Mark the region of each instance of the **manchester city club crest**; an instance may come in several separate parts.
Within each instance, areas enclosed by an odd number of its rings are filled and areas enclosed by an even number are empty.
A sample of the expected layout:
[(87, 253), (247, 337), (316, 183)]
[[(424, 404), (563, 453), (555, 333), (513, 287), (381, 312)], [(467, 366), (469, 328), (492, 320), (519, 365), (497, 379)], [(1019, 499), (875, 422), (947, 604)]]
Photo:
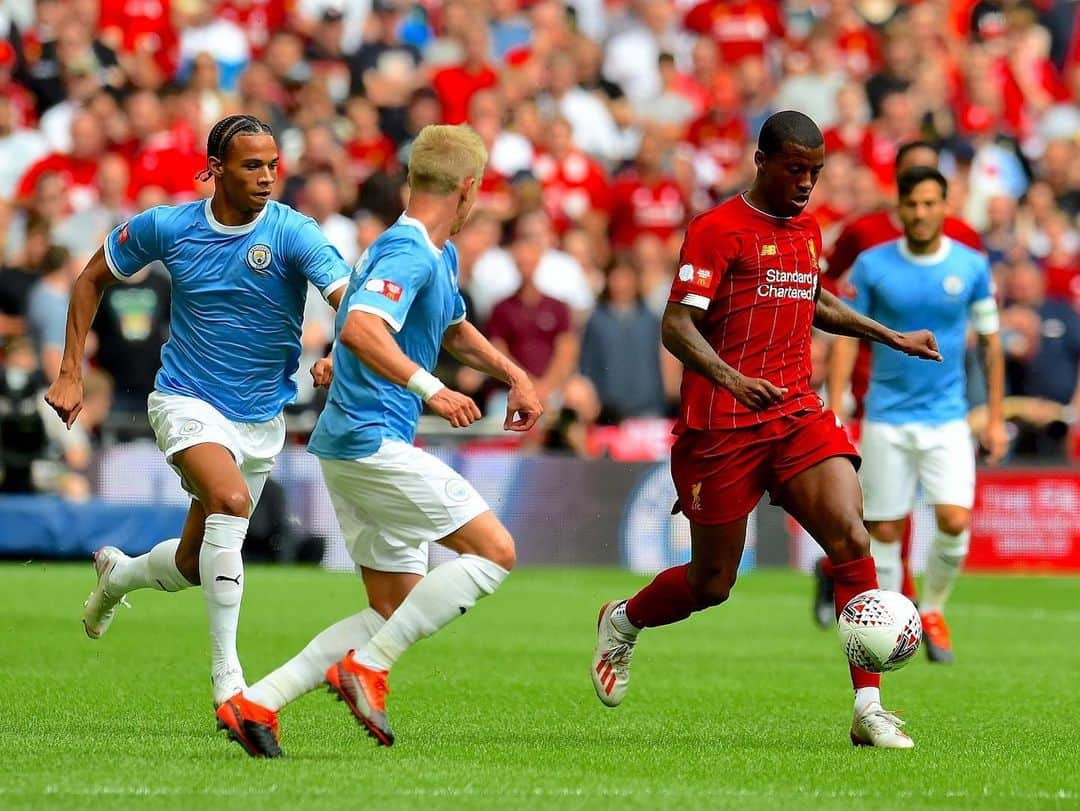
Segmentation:
[(247, 254), (247, 263), (250, 268), (257, 272), (265, 272), (271, 263), (272, 259), (272, 255), (270, 247), (262, 243), (258, 243), (250, 247)]

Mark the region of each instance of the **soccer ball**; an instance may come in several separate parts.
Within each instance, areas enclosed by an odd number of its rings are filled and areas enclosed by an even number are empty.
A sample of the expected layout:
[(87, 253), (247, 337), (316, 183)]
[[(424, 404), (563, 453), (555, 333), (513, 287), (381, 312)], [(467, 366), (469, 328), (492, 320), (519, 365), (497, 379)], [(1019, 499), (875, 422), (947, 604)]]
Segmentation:
[(870, 672), (896, 671), (909, 662), (918, 650), (922, 640), (922, 627), (918, 610), (910, 600), (898, 592), (878, 589), (863, 591), (851, 599), (841, 612), (837, 625), (842, 646), (851, 664)]

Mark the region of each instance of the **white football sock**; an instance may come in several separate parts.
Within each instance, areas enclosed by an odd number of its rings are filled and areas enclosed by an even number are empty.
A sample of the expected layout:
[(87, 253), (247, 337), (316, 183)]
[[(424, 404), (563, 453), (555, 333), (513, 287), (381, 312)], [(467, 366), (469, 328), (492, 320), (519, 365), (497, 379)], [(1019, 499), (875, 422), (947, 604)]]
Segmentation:
[(204, 537), (199, 557), (200, 578), (209, 616), (212, 675), (241, 669), (236, 649), (236, 634), (243, 591), (243, 567), (241, 548), (250, 522), (246, 518), (221, 514), (211, 514), (206, 517)]
[(876, 687), (864, 687), (856, 689), (855, 694), (854, 710), (856, 715), (860, 715), (868, 709), (872, 704), (876, 704), (880, 705), (880, 688)]
[(901, 557), (901, 542), (884, 542), (870, 536), (870, 549), (876, 568), (879, 588), (892, 591), (900, 591), (903, 573)]
[(432, 634), (466, 612), (479, 598), (492, 594), (509, 572), (488, 559), (468, 553), (437, 567), (421, 580), (387, 621), (362, 650), (357, 650), (353, 657), (360, 663), (376, 669), (389, 670), (399, 657), (415, 642)]
[(922, 613), (943, 612), (948, 597), (958, 574), (966, 557), (970, 540), (970, 531), (965, 531), (957, 535), (949, 535), (938, 529), (930, 548), (924, 575), (920, 609)]
[(178, 591), (193, 587), (176, 566), (175, 559), (180, 539), (176, 538), (157, 543), (149, 552), (134, 558), (118, 562), (108, 576), (107, 589), (112, 597), (135, 590), (150, 588), (170, 592)]
[(278, 711), (287, 704), (324, 683), (326, 671), (351, 650), (362, 648), (386, 621), (372, 608), (342, 620), (321, 632), (294, 658), (242, 692), (246, 698), (271, 710)]
[(629, 620), (626, 610), (628, 601), (624, 600), (612, 610), (611, 621), (615, 629), (621, 634), (628, 637), (636, 637), (641, 629), (635, 625)]

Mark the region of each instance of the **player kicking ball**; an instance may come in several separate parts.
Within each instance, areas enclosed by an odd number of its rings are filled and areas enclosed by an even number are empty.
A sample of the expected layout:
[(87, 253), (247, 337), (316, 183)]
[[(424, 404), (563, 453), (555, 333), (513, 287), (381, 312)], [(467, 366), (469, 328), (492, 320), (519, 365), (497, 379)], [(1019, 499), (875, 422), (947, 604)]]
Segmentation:
[[(474, 203), (488, 155), (481, 138), (466, 126), (427, 126), (414, 142), (408, 167), (410, 195), (406, 213), (371, 245), (354, 270), (337, 321), (338, 336), (333, 355), (335, 374), (327, 402), (308, 445), (321, 467), (348, 549), (366, 588), (370, 607), (324, 630), (290, 661), (218, 708), (219, 725), (253, 757), (279, 757), (277, 713), (288, 703), (326, 682), (379, 744), (389, 747), (394, 741), (385, 706), (390, 668), (410, 646), (450, 623), (499, 586), (515, 562), (514, 541), (473, 487), (450, 467), (412, 445), (423, 403), (455, 427), (465, 427), (482, 415), (471, 399), (450, 389), (431, 374), (441, 346), (465, 364), (511, 385), (504, 429), (528, 432), (543, 411), (527, 375), (498, 351), (468, 322), (457, 284), (458, 258), (450, 237), (460, 231)], [(428, 573), (428, 543), (437, 541), (461, 555)]]
[(899, 591), (902, 573), (900, 545), (919, 485), (935, 512), (936, 530), (927, 562), (921, 604), (924, 641), (930, 662), (952, 663), (953, 650), (944, 612), (946, 601), (968, 551), (970, 518), (975, 494), (975, 463), (967, 411), (964, 353), (969, 322), (978, 337), (986, 358), (989, 418), (980, 440), (990, 462), (999, 461), (1008, 447), (1003, 414), (1004, 362), (989, 263), (981, 254), (943, 235), (948, 181), (934, 168), (915, 166), (898, 177), (899, 209), (904, 237), (860, 254), (849, 280), (855, 292), (852, 308), (900, 330), (928, 322), (933, 328), (945, 361), (933, 368), (874, 346), (862, 431), (864, 511), (881, 588)]
[[(66, 343), (60, 373), (45, 398), (70, 428), (81, 410), (83, 346), (104, 289), (158, 259), (166, 265), (172, 279), (172, 332), (161, 353), (162, 366), (148, 401), (148, 417), (159, 447), (193, 498), (181, 537), (163, 541), (142, 556), (130, 558), (114, 547), (103, 547), (94, 555), (97, 583), (84, 608), (84, 632), (94, 640), (106, 633), (125, 594), (141, 588), (175, 592), (201, 584), (209, 615), (213, 695), (216, 706), (245, 685), (235, 643), (244, 584), (241, 550), (250, 517), (286, 436), (282, 408), (296, 397), (294, 376), (301, 351), (301, 326), (309, 281), (336, 308), (348, 281), (349, 269), (312, 219), (270, 199), (278, 168), (278, 152), (270, 127), (252, 116), (232, 115), (217, 122), (208, 136), (206, 177), (214, 178), (213, 198), (144, 211), (112, 231), (74, 284), (68, 315)], [(315, 382), (328, 382), (329, 369), (321, 368)]]
[[(749, 191), (691, 220), (662, 324), (663, 343), (685, 366), (671, 467), (679, 506), (691, 522), (691, 563), (666, 570), (630, 599), (610, 602), (601, 608), (591, 674), (597, 695), (604, 704), (615, 707), (626, 697), (631, 659), (640, 631), (681, 621), (692, 613), (724, 602), (731, 592), (744, 547), (747, 517), (766, 490), (816, 539), (828, 557), (834, 578), (836, 613), (858, 592), (878, 587), (862, 516), (862, 497), (856, 470), (860, 459), (842, 428), (809, 387), (811, 330), (813, 326), (837, 334), (868, 339), (916, 357), (941, 361), (932, 332), (898, 333), (853, 311), (819, 285), (820, 229), (805, 209), (824, 162), (823, 136), (812, 120), (800, 113), (785, 110), (770, 117), (763, 126), (755, 156), (757, 175)], [(896, 748), (914, 747), (899, 718), (881, 708), (880, 675), (850, 667), (855, 696), (851, 741), (857, 745)]]

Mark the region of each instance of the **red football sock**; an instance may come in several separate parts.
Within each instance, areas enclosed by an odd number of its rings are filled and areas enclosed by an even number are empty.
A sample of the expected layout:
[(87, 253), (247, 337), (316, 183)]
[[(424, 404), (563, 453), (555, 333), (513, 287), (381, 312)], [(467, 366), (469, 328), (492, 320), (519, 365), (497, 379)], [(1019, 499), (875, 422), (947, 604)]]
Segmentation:
[(687, 579), (689, 564), (665, 569), (628, 601), (626, 609), (627, 618), (636, 626), (640, 628), (663, 626), (683, 620), (700, 607), (691, 589)]
[[(830, 568), (834, 583), (834, 601), (837, 618), (843, 608), (853, 597), (861, 592), (879, 587), (872, 557), (867, 557), (842, 564), (826, 564), (826, 572)], [(881, 679), (880, 674), (872, 673), (850, 665), (851, 680), (855, 689), (866, 687), (879, 687)]]
[(914, 532), (914, 521), (909, 518), (906, 523), (905, 530), (901, 543), (901, 554), (902, 578), (901, 593), (913, 601), (917, 600), (917, 592), (911, 568), (910, 561)]

